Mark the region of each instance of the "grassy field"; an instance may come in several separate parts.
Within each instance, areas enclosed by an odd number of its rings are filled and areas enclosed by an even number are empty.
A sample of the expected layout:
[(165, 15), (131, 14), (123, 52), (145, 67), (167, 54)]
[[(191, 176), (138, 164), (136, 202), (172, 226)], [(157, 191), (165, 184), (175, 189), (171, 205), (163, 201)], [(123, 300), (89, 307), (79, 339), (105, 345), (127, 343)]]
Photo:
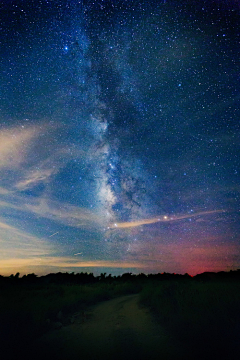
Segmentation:
[(16, 275), (9, 278), (0, 277), (0, 346), (3, 354), (4, 348), (7, 355), (5, 359), (11, 358), (11, 352), (13, 348), (26, 348), (31, 341), (57, 326), (70, 324), (72, 313), (79, 311), (84, 311), (88, 306), (123, 295), (140, 293), (140, 304), (149, 308), (156, 322), (164, 326), (172, 337), (189, 349), (189, 358), (200, 359), (216, 358), (227, 359), (238, 359), (240, 351), (239, 341), (240, 333), (240, 279), (217, 279), (209, 280), (193, 279), (189, 277), (167, 276), (147, 276), (143, 274), (136, 276), (126, 274), (116, 278), (102, 274), (98, 279), (86, 274), (72, 275), (59, 274), (40, 279), (33, 274), (24, 278), (20, 278)]
[(208, 358), (225, 359), (238, 359), (240, 348), (239, 344), (240, 330), (240, 281), (209, 281), (205, 282), (191, 281), (182, 282), (168, 281), (162, 282), (153, 282), (146, 285), (143, 289), (140, 295), (141, 303), (150, 308), (157, 322), (163, 324), (176, 339), (181, 340), (184, 344), (188, 344), (190, 352), (194, 358), (204, 359)]
[(96, 281), (84, 284), (79, 284), (66, 281), (61, 281), (45, 283), (39, 282), (34, 279), (26, 282), (14, 278), (10, 281), (0, 284), (0, 348), (11, 352), (12, 347), (25, 348), (32, 340), (53, 328), (61, 322), (65, 325), (69, 323), (71, 318), (71, 314), (77, 311), (83, 311), (89, 306), (105, 300), (127, 294), (132, 294), (140, 291), (139, 285), (126, 282), (106, 281)]

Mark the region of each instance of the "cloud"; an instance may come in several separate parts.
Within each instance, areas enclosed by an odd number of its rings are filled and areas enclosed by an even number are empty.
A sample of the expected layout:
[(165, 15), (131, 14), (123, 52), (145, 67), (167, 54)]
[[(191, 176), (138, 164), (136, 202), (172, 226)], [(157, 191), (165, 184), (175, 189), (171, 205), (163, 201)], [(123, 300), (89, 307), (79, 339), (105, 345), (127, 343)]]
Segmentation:
[(89, 268), (99, 269), (106, 268), (115, 268), (126, 269), (133, 268), (137, 269), (145, 266), (141, 263), (133, 261), (125, 261), (97, 260), (84, 260), (80, 261), (75, 258), (69, 257), (56, 257), (48, 256), (46, 257), (18, 258), (0, 259), (0, 266), (2, 275), (9, 275), (14, 272), (27, 273), (34, 272), (38, 274), (46, 274), (50, 272), (69, 271), (78, 271), (80, 272)]
[(74, 227), (91, 226), (91, 227), (95, 226), (100, 227), (98, 226), (103, 226), (103, 218), (92, 211), (65, 203), (51, 200), (46, 198), (36, 199), (35, 204), (25, 204), (23, 209), (32, 213), (37, 214), (44, 218), (46, 218)]
[(9, 190), (5, 188), (0, 186), (0, 195), (7, 195), (11, 193), (11, 191), (9, 191)]
[[(18, 190), (23, 191), (38, 185), (40, 183), (46, 183), (50, 181), (52, 177), (58, 173), (60, 168), (65, 166), (65, 165), (70, 158), (74, 157), (84, 156), (84, 152), (80, 150), (79, 151), (73, 150), (69, 151), (69, 148), (67, 149), (63, 147), (59, 149), (59, 144), (57, 147), (49, 148), (48, 150), (37, 163), (35, 162), (30, 166), (28, 165), (26, 169), (22, 170), (21, 176), (21, 180), (17, 181), (14, 187)], [(41, 149), (37, 150), (40, 154)]]
[(45, 182), (52, 174), (56, 172), (57, 171), (53, 168), (49, 169), (44, 169), (42, 170), (40, 169), (33, 171), (32, 170), (28, 171), (27, 175), (25, 179), (18, 182), (15, 186), (18, 190), (25, 190), (32, 186), (34, 186), (38, 184), (40, 182)]
[[(95, 213), (84, 208), (80, 208), (60, 201), (52, 201), (51, 197), (54, 192), (55, 180), (54, 176), (59, 173), (59, 169), (66, 167), (69, 160), (85, 157), (85, 153), (82, 149), (72, 146), (68, 146), (60, 141), (63, 129), (60, 126), (50, 127), (45, 122), (37, 126), (3, 128), (0, 133), (0, 180), (2, 183), (0, 187), (0, 207), (9, 214), (13, 211), (21, 218), (21, 214), (37, 215), (38, 217), (45, 218), (73, 227), (90, 226), (102, 226), (102, 218)], [(35, 197), (26, 195), (25, 190), (32, 190)], [(50, 185), (48, 186), (38, 187), (39, 184)], [(49, 141), (54, 137), (55, 141)], [(10, 215), (9, 221), (13, 221)], [(11, 175), (9, 178), (9, 169)]]
[(17, 189), (21, 190), (25, 190), (30, 187), (28, 186), (31, 185), (35, 185), (40, 182), (42, 182), (49, 178), (52, 174), (54, 170), (55, 169), (48, 169), (44, 170), (37, 170), (28, 174), (28, 177), (24, 180), (19, 181), (15, 186)]
[(36, 236), (34, 236), (15, 227), (6, 223), (3, 219), (0, 219), (0, 229), (1, 233), (0, 238), (0, 246), (1, 250), (0, 255), (0, 261), (11, 259), (11, 258), (16, 260), (21, 258), (26, 259), (30, 257), (40, 256), (47, 255), (51, 254), (55, 250), (52, 245), (45, 240)]
[(144, 219), (135, 221), (127, 222), (117, 222), (109, 224), (108, 228), (111, 229), (125, 228), (136, 227), (149, 224), (161, 222), (168, 222), (177, 221), (183, 219), (195, 217), (200, 216), (204, 216), (212, 214), (221, 213), (225, 212), (225, 210), (215, 210), (211, 211), (207, 211), (188, 214), (180, 215), (166, 216), (168, 215), (162, 215), (158, 217), (149, 219)]
[(12, 211), (13, 210), (18, 212), (20, 218), (23, 214), (26, 215), (33, 215), (43, 219), (49, 219), (54, 222), (66, 225), (70, 227), (98, 228), (102, 228), (106, 225), (104, 217), (90, 210), (58, 201), (53, 201), (48, 195), (36, 198), (29, 197), (29, 198), (13, 193), (9, 193), (11, 194), (3, 199), (5, 200), (0, 201), (0, 209)]
[(26, 152), (28, 151), (28, 147), (31, 141), (37, 134), (37, 129), (33, 127), (26, 128), (20, 127), (16, 127), (14, 128), (10, 128), (1, 130), (0, 135), (0, 168), (15, 168), (19, 167), (24, 160)]
[[(44, 122), (39, 125), (35, 126), (3, 128), (0, 133), (0, 170), (2, 170), (1, 179), (4, 183), (5, 192), (11, 183), (11, 190), (15, 189), (22, 191), (34, 186), (41, 182), (46, 182), (52, 175), (57, 173), (62, 165), (64, 165), (65, 161), (73, 156), (77, 156), (77, 152), (63, 145), (59, 142), (53, 142), (51, 139), (61, 137), (61, 128), (50, 126)], [(4, 170), (10, 170), (14, 171), (14, 175), (12, 175), (10, 183), (6, 181), (6, 177), (10, 177), (8, 173), (4, 173)], [(2, 187), (0, 189), (0, 195), (4, 192)], [(78, 155), (82, 155), (81, 150)]]

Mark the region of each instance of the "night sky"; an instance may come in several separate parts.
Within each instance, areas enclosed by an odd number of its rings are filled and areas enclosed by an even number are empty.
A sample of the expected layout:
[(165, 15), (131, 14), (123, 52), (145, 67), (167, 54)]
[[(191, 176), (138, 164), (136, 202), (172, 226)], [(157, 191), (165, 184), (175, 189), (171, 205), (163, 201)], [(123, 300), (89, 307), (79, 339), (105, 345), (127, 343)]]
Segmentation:
[(239, 0), (140, 1), (40, 0), (3, 0), (0, 6), (0, 273), (6, 275), (18, 272), (22, 275), (33, 272), (39, 275), (54, 272), (84, 272), (120, 274), (125, 272), (140, 273), (172, 272), (192, 275), (206, 271), (228, 271), (240, 268), (240, 6)]

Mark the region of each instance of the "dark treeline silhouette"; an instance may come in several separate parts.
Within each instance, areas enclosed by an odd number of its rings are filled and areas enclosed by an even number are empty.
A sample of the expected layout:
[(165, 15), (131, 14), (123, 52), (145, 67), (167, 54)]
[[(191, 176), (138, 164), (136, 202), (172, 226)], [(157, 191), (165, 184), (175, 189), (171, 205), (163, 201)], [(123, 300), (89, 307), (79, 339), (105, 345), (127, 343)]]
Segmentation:
[(78, 273), (70, 272), (72, 273), (64, 272), (52, 273), (42, 276), (38, 276), (33, 273), (28, 274), (21, 277), (19, 272), (14, 275), (12, 274), (9, 276), (4, 276), (0, 275), (0, 284), (62, 284), (92, 284), (102, 282), (106, 282), (110, 283), (115, 282), (137, 281), (158, 280), (160, 281), (171, 280), (177, 281), (182, 280), (194, 280), (201, 281), (224, 280), (240, 280), (240, 269), (235, 270), (230, 270), (230, 272), (206, 272), (192, 276), (187, 273), (183, 274), (168, 273), (146, 274), (142, 273), (138, 274), (126, 273), (117, 276), (113, 276), (110, 274), (102, 273), (98, 276), (94, 276), (93, 273)]

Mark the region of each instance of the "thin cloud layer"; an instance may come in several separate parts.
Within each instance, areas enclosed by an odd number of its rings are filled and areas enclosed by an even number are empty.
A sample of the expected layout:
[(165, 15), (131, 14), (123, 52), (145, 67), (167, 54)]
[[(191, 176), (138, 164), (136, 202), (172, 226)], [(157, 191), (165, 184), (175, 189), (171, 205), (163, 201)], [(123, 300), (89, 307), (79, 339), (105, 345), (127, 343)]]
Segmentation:
[(0, 239), (0, 245), (1, 249), (0, 256), (0, 261), (7, 261), (12, 258), (17, 263), (19, 259), (31, 259), (31, 262), (34, 257), (45, 256), (50, 254), (54, 252), (54, 247), (48, 242), (46, 240), (30, 234), (4, 222), (3, 219), (0, 222), (0, 232), (1, 230)]
[(0, 132), (0, 169), (3, 168), (18, 168), (24, 162), (27, 151), (28, 153), (28, 148), (31, 142), (34, 138), (36, 136), (37, 130), (35, 127), (31, 127), (27, 128), (17, 126), (12, 128), (2, 128)]
[(81, 272), (86, 270), (90, 272), (94, 269), (99, 273), (103, 271), (107, 268), (118, 269), (135, 269), (135, 270), (144, 268), (144, 264), (138, 262), (132, 261), (120, 261), (122, 262), (114, 261), (97, 260), (89, 261), (76, 261), (76, 259), (69, 257), (54, 257), (49, 256), (45, 257), (40, 257), (18, 258), (0, 259), (1, 274), (5, 275), (9, 275), (13, 272), (19, 272), (22, 274), (32, 273), (33, 272), (39, 274), (45, 274), (49, 272), (62, 272), (67, 271), (71, 272), (74, 271)]
[(150, 219), (144, 219), (135, 221), (125, 222), (120, 223), (118, 222), (111, 224), (110, 224), (108, 228), (112, 229), (137, 227), (139, 226), (156, 223), (160, 222), (164, 222), (164, 223), (176, 221), (180, 220), (185, 219), (196, 217), (204, 216), (212, 214), (223, 213), (226, 211), (224, 210), (213, 210), (211, 211), (200, 211), (195, 213), (191, 213), (180, 215), (174, 215), (170, 216), (166, 215), (162, 215), (158, 217)]

